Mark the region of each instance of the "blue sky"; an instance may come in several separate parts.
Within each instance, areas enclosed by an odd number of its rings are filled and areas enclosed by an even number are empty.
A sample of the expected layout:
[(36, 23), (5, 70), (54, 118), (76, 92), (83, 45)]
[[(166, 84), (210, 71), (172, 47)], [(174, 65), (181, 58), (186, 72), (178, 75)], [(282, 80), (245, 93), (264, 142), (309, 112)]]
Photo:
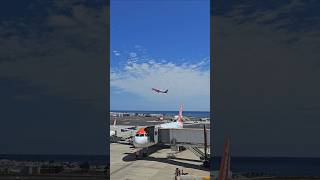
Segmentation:
[[(209, 59), (210, 53), (210, 21), (209, 0), (185, 1), (127, 1), (111, 0), (110, 11), (111, 16), (110, 20), (111, 38), (110, 44), (111, 58), (111, 110), (177, 110), (180, 103), (184, 104), (185, 110), (209, 110), (210, 84), (210, 71), (209, 67), (210, 63)], [(151, 87), (170, 89), (167, 95), (159, 94), (155, 94), (151, 91)]]

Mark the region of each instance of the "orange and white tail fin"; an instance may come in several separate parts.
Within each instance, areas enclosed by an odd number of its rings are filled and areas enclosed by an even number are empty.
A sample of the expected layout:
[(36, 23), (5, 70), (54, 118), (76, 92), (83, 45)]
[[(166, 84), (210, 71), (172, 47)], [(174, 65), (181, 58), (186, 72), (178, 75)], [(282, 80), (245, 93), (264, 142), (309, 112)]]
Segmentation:
[(230, 145), (231, 137), (229, 136), (227, 136), (225, 140), (224, 147), (223, 156), (221, 160), (219, 176), (219, 180), (230, 180), (230, 176), (232, 176), (228, 173), (230, 173)]
[(183, 105), (180, 105), (179, 113), (178, 118), (178, 122), (181, 122), (182, 124), (182, 115), (183, 109)]

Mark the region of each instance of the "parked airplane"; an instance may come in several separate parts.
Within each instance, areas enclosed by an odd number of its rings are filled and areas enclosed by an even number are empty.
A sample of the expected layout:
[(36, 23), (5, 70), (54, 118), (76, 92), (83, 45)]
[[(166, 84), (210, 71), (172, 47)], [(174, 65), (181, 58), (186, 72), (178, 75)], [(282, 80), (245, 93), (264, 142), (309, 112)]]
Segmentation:
[(152, 91), (155, 91), (157, 93), (168, 93), (168, 89), (164, 91), (154, 88), (152, 88)]
[[(137, 131), (133, 141), (134, 146), (140, 148), (148, 147), (153, 144), (150, 140), (150, 136), (145, 129), (149, 127), (143, 127), (145, 128), (141, 128)], [(183, 124), (182, 117), (183, 106), (181, 104), (179, 111), (179, 113), (177, 121), (156, 125), (156, 127), (161, 128), (165, 128), (176, 129), (183, 128)]]

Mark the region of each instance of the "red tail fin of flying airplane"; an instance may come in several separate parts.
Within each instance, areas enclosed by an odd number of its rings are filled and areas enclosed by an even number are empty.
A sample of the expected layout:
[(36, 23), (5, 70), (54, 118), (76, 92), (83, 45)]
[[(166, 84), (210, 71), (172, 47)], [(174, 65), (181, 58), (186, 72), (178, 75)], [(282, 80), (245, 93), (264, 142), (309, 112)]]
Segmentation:
[(228, 180), (230, 179), (229, 175), (230, 169), (230, 145), (231, 137), (229, 136), (227, 136), (225, 140), (224, 147), (223, 156), (221, 160), (219, 175), (219, 180)]

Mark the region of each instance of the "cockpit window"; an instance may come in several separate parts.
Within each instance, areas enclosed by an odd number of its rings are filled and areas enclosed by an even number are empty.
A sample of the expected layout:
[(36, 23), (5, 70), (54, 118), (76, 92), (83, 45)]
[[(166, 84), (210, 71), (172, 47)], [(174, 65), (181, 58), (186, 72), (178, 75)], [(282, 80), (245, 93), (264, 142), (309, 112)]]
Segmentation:
[(136, 134), (136, 137), (142, 137), (146, 136), (146, 134)]

